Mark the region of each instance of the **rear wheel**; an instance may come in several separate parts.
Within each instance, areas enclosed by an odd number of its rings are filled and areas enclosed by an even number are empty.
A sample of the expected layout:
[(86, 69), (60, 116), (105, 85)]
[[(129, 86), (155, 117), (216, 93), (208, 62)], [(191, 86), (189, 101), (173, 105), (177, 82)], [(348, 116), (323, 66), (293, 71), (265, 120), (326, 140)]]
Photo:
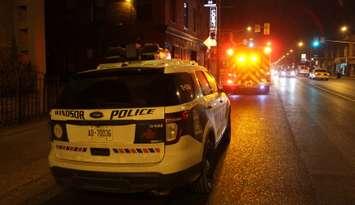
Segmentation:
[(200, 193), (207, 194), (211, 192), (213, 187), (213, 168), (214, 150), (213, 143), (211, 139), (207, 139), (205, 146), (204, 156), (202, 164), (201, 174), (199, 178), (192, 184), (192, 188), (194, 192)]
[(266, 86), (264, 90), (261, 91), (261, 94), (266, 95), (268, 95), (270, 92), (270, 86)]
[(231, 140), (231, 121), (230, 114), (229, 116), (226, 129), (224, 133), (224, 141), (228, 144), (230, 144)]

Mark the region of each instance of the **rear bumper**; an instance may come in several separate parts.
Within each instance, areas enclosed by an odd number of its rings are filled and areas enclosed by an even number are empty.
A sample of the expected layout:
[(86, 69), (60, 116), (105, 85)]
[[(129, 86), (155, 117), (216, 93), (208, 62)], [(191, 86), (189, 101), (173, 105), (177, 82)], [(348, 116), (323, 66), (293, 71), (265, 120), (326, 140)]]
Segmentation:
[(238, 94), (259, 93), (268, 92), (270, 89), (270, 85), (268, 82), (267, 84), (261, 85), (257, 85), (248, 87), (244, 86), (229, 86), (223, 87), (224, 91), (229, 94)]
[[(164, 157), (162, 161), (156, 163), (144, 162), (145, 155), (137, 153), (141, 158), (142, 163), (121, 163), (118, 159), (116, 163), (105, 163), (94, 161), (89, 162), (79, 160), (78, 158), (66, 159), (58, 158), (57, 153), (56, 144), (52, 143), (51, 149), (48, 158), (50, 167), (54, 176), (59, 184), (92, 190), (97, 190), (113, 192), (136, 192), (159, 189), (167, 189), (177, 185), (184, 184), (194, 179), (199, 175), (200, 171), (199, 167), (202, 160), (202, 156), (203, 144), (190, 136), (182, 136), (177, 144), (165, 146)], [(118, 156), (103, 156), (99, 158), (114, 157), (120, 157)]]
[(69, 187), (96, 191), (113, 192), (125, 193), (140, 192), (156, 190), (156, 191), (163, 190), (168, 190), (180, 186), (191, 183), (199, 177), (201, 169), (201, 164), (197, 164), (197, 165), (176, 173), (171, 174), (149, 173), (117, 173), (107, 172), (85, 171), (55, 167), (51, 167), (51, 171), (58, 184)]
[(319, 80), (324, 80), (329, 79), (329, 76), (316, 76), (312, 78)]

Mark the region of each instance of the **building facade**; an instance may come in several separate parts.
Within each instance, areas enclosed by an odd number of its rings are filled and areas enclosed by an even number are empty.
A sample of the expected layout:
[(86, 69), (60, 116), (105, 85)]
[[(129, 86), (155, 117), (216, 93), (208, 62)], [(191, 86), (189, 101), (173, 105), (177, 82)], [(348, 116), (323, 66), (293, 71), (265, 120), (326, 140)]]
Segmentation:
[(326, 46), (323, 50), (321, 56), (321, 67), (328, 69), (328, 71), (335, 74), (339, 72), (346, 76), (355, 76), (355, 35), (351, 35), (338, 42), (327, 42)]
[(0, 10), (0, 48), (3, 53), (8, 53), (10, 49), (15, 49), (20, 62), (26, 64), (32, 63), (32, 65), (38, 73), (46, 73), (45, 37), (44, 28), (45, 28), (44, 21), (44, 0), (2, 0)]
[(46, 28), (48, 72), (54, 75), (64, 75), (67, 73), (83, 70), (97, 65), (107, 53), (109, 48), (119, 47), (123, 48), (129, 44), (158, 43), (160, 47), (169, 49), (173, 58), (196, 60), (201, 64), (205, 64), (206, 60), (206, 48), (202, 42), (208, 37), (208, 30), (209, 18), (208, 9), (203, 7), (204, 1), (198, 0), (79, 0), (51, 1), (47, 0), (46, 9)]

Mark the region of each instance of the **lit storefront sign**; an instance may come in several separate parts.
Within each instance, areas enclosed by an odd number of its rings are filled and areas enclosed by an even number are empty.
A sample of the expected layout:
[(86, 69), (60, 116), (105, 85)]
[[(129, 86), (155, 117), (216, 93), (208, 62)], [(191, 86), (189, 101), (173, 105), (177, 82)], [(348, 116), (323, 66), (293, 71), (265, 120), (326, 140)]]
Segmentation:
[(210, 10), (210, 25), (209, 23), (210, 30), (208, 39), (205, 41), (205, 45), (207, 43), (208, 45), (206, 46), (211, 47), (217, 46), (217, 40), (216, 42), (217, 32), (218, 23), (217, 18), (218, 18), (217, 11), (217, 6), (215, 0), (206, 0), (204, 6), (209, 8)]
[(210, 7), (210, 30), (217, 30), (217, 7)]
[(215, 0), (205, 0), (205, 2), (204, 6), (207, 7), (216, 7), (216, 5)]

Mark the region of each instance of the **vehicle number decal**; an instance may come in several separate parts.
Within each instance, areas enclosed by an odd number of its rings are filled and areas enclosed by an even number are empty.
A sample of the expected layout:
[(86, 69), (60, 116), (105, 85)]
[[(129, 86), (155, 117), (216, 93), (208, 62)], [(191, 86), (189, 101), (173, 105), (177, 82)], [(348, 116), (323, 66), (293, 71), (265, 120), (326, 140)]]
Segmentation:
[(57, 115), (65, 117), (78, 119), (85, 120), (84, 115), (84, 111), (67, 110), (55, 110), (54, 114)]
[(93, 139), (96, 140), (94, 139), (108, 140), (112, 140), (112, 129), (109, 127), (90, 127), (88, 130), (88, 136)]

